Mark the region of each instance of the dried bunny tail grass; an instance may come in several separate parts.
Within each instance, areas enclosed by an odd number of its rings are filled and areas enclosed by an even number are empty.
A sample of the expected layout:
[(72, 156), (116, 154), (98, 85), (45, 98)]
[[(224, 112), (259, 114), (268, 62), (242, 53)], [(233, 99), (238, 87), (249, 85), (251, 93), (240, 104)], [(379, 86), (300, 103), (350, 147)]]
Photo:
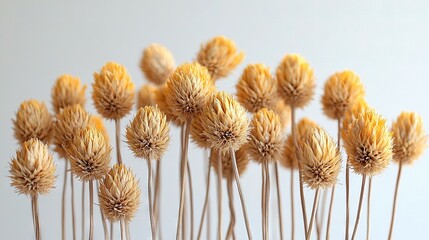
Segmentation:
[(110, 142), (108, 132), (106, 128), (105, 127), (103, 120), (100, 116), (92, 115), (91, 114), (89, 125), (97, 130), (102, 133), (104, 137), (106, 142), (108, 143)]
[(250, 128), (245, 109), (236, 101), (234, 100), (232, 96), (224, 92), (220, 92), (215, 94), (211, 100), (206, 106), (201, 116), (201, 120), (203, 127), (203, 133), (208, 140), (212, 148), (223, 153), (232, 150), (237, 151), (241, 146), (247, 142)]
[(58, 114), (60, 110), (73, 105), (78, 104), (84, 107), (86, 102), (85, 93), (87, 86), (81, 84), (80, 78), (65, 74), (58, 77), (52, 89), (51, 93), (52, 103), (55, 113)]
[(101, 209), (104, 215), (109, 221), (114, 222), (124, 220), (129, 223), (134, 217), (140, 204), (140, 198), (141, 192), (138, 181), (131, 169), (127, 169), (123, 164), (115, 164), (100, 183), (99, 191), (98, 193)]
[(417, 114), (413, 112), (402, 112), (397, 119), (392, 125), (393, 139), (394, 139), (393, 154), (394, 152), (393, 159), (397, 162), (401, 162), (404, 164), (411, 164), (421, 156), (427, 146), (428, 138), (425, 132), (423, 125), (423, 121), (422, 117)]
[(30, 100), (28, 101), (24, 101), (20, 106), (13, 121), (14, 127), (13, 126), (14, 134), (15, 138), (22, 144), (32, 138), (37, 138), (48, 145), (52, 137), (52, 133), (51, 132), (53, 123), (53, 119), (47, 108), (45, 104), (36, 100)]
[(301, 108), (308, 104), (313, 98), (314, 94), (315, 86), (315, 82), (313, 70), (308, 63), (304, 58), (296, 54), (291, 54), (284, 57), (279, 65), (276, 70), (276, 74), (278, 86), (278, 92), (280, 97), (283, 98), (286, 103), (287, 104), (294, 108)]
[(111, 148), (104, 137), (103, 133), (92, 127), (87, 127), (79, 132), (73, 139), (67, 150), (68, 155), (71, 160), (71, 169), (74, 175), (75, 175), (83, 181), (99, 180), (106, 175), (110, 168), (111, 154)]
[(93, 88), (92, 96), (94, 103), (96, 109), (100, 115), (107, 119), (116, 120), (122, 118), (130, 112), (134, 103), (134, 86), (128, 73), (124, 66), (114, 62), (107, 62), (102, 68), (99, 73), (94, 73), (94, 79), (96, 81), (92, 84)]
[(359, 76), (354, 73), (355, 72), (349, 70), (345, 70), (334, 74), (326, 81), (324, 88), (324, 93), (321, 100), (323, 108), (324, 113), (329, 117), (333, 119), (340, 119), (345, 116), (346, 112), (350, 111), (354, 104), (365, 96), (365, 92), (364, 87), (361, 82)]
[(244, 53), (238, 51), (233, 41), (223, 36), (217, 36), (202, 45), (197, 55), (197, 61), (208, 69), (213, 80), (216, 80), (225, 77), (232, 71), (241, 63), (244, 58)]
[(202, 113), (194, 118), (193, 119), (191, 123), (190, 134), (190, 135), (192, 139), (199, 147), (209, 149), (211, 146), (208, 137), (204, 134), (203, 121)]
[(271, 163), (280, 159), (283, 151), (284, 139), (284, 129), (283, 129), (280, 121), (280, 117), (274, 112), (265, 108), (263, 108), (254, 114), (251, 123), (250, 139), (245, 148), (249, 151), (249, 154), (253, 160), (261, 164), (264, 163)]
[(140, 63), (140, 67), (146, 78), (151, 82), (157, 85), (161, 85), (165, 83), (168, 79), (170, 75), (174, 72), (175, 66), (175, 61), (171, 53), (168, 49), (163, 46), (159, 44), (152, 44), (144, 49), (142, 57)]
[[(225, 153), (220, 153), (221, 160), (222, 166), (222, 177), (226, 179), (232, 179), (234, 178), (233, 165), (232, 161), (231, 152), (227, 152)], [(237, 151), (235, 152), (238, 171), (240, 176), (241, 176), (241, 174), (245, 172), (250, 161), (248, 154), (247, 154), (245, 149), (242, 147)], [(211, 165), (214, 169), (217, 174), (219, 171), (218, 164), (219, 152), (215, 150), (214, 149), (210, 155), (210, 163)]]
[(155, 93), (157, 89), (157, 88), (149, 84), (144, 84), (140, 89), (137, 96), (137, 110), (143, 107), (148, 106), (156, 106)]
[(289, 125), (291, 121), (291, 109), (289, 105), (285, 105), (287, 104), (283, 101), (284, 100), (278, 99), (272, 109), (273, 111), (279, 115), (280, 119), (283, 129), (286, 129)]
[[(283, 155), (280, 159), (280, 163), (286, 168), (289, 168), (298, 169), (298, 161), (296, 157), (296, 154), (294, 145), (293, 136), (289, 135), (286, 140), (285, 143), (284, 148)], [(297, 127), (297, 134), (296, 132), (297, 142), (302, 141), (303, 138), (309, 133), (312, 128), (319, 127), (317, 123), (307, 118), (302, 118), (298, 123), (296, 129)]]
[(168, 121), (173, 123), (174, 125), (179, 126), (183, 125), (185, 122), (173, 114), (173, 110), (171, 108), (166, 102), (166, 98), (165, 94), (167, 86), (165, 84), (156, 89), (155, 94), (155, 100), (156, 104), (161, 111), (166, 115)]
[(53, 157), (49, 150), (47, 145), (37, 139), (33, 138), (23, 143), (22, 147), (16, 152), (16, 156), (12, 158), (9, 171), (11, 180), (11, 186), (13, 186), (19, 194), (23, 194), (31, 196), (35, 196), (41, 194), (47, 194), (55, 185), (56, 178), (55, 174), (56, 168), (53, 161)]
[(275, 78), (272, 77), (269, 68), (262, 64), (249, 64), (244, 70), (236, 86), (237, 94), (237, 100), (249, 111), (254, 113), (258, 111), (263, 108), (273, 109), (277, 102), (277, 84)]
[(358, 117), (349, 124), (347, 126), (343, 124), (345, 129), (342, 133), (342, 137), (344, 141), (344, 145), (348, 158), (349, 163), (355, 172), (362, 175), (374, 176), (382, 172), (388, 165), (392, 157), (393, 144), (392, 133), (390, 132), (385, 119), (373, 110), (368, 110), (359, 114)]
[(170, 141), (170, 137), (169, 133), (170, 129), (165, 115), (156, 107), (147, 106), (138, 110), (137, 114), (127, 127), (126, 132), (127, 143), (129, 147), (133, 152), (136, 157), (143, 158), (147, 160), (160, 160), (167, 149)]
[(325, 188), (334, 186), (337, 181), (337, 177), (341, 168), (341, 156), (333, 139), (320, 127), (316, 126), (316, 127), (311, 128), (303, 138), (298, 141), (298, 153), (301, 165), (301, 176), (304, 182), (312, 189)]
[(53, 130), (54, 130), (54, 136), (55, 150), (60, 156), (66, 159), (67, 155), (66, 150), (72, 141), (74, 136), (76, 136), (80, 131), (84, 129), (90, 125), (90, 115), (79, 105), (74, 105), (65, 108), (57, 115)]

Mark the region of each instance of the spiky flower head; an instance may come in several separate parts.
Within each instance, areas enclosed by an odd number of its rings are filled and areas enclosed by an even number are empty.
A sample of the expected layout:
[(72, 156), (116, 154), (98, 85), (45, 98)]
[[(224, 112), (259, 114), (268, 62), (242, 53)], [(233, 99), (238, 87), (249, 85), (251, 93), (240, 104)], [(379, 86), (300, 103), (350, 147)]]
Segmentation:
[(78, 104), (84, 107), (86, 102), (85, 93), (87, 87), (86, 85), (82, 85), (80, 79), (71, 75), (66, 74), (58, 77), (53, 88), (51, 92), (52, 103), (55, 113), (58, 114), (60, 110), (65, 108), (65, 107), (74, 105)]
[(272, 77), (269, 68), (262, 64), (249, 64), (244, 70), (236, 86), (237, 92), (237, 100), (249, 111), (254, 113), (258, 111), (263, 108), (273, 109), (277, 101), (277, 84), (275, 78)]
[(93, 127), (87, 127), (81, 131), (75, 136), (66, 151), (71, 161), (71, 169), (74, 175), (76, 175), (82, 181), (99, 180), (105, 176), (109, 170), (111, 158), (111, 148), (102, 133)]
[(90, 117), (90, 121), (89, 126), (93, 127), (94, 128), (103, 134), (104, 137), (106, 142), (109, 143), (109, 136), (106, 128), (105, 127), (103, 120), (101, 117), (95, 115), (91, 115)]
[(282, 126), (285, 130), (290, 123), (291, 119), (291, 109), (289, 105), (286, 105), (284, 101), (278, 98), (273, 108), (272, 109), (275, 113), (279, 115)]
[(156, 104), (159, 108), (166, 116), (168, 121), (172, 123), (177, 126), (181, 126), (185, 123), (183, 119), (179, 119), (176, 115), (173, 114), (173, 110), (170, 105), (167, 104), (166, 100), (166, 96), (165, 94), (167, 90), (167, 85), (165, 84), (161, 86), (155, 90), (155, 100)]
[(233, 41), (223, 36), (217, 36), (202, 45), (197, 55), (197, 60), (199, 63), (207, 68), (213, 80), (216, 80), (225, 77), (232, 71), (241, 63), (244, 57), (244, 53), (238, 51)]
[(280, 118), (274, 111), (263, 108), (255, 113), (252, 119), (251, 124), (250, 139), (247, 145), (247, 149), (252, 159), (259, 163), (269, 163), (279, 160), (283, 151), (284, 139), (284, 130), (281, 123)]
[(211, 145), (208, 138), (204, 133), (203, 116), (203, 114), (201, 114), (192, 119), (190, 133), (191, 138), (199, 147), (208, 149), (212, 146)]
[[(226, 179), (232, 179), (234, 176), (233, 166), (231, 152), (229, 151), (224, 153), (220, 153), (213, 149), (210, 155), (210, 163), (211, 165), (214, 169), (216, 173), (219, 173), (218, 163), (218, 159), (219, 157), (221, 158), (222, 168), (222, 177)], [(245, 172), (250, 161), (249, 157), (244, 148), (240, 148), (239, 150), (235, 152), (237, 167), (239, 175), (241, 176), (241, 174)]]
[(126, 129), (126, 136), (128, 145), (136, 157), (143, 158), (147, 160), (160, 160), (167, 149), (170, 139), (169, 131), (170, 129), (165, 115), (156, 107), (147, 106), (138, 110), (137, 114)]
[(249, 122), (247, 118), (245, 109), (229, 94), (222, 92), (218, 92), (213, 96), (204, 109), (203, 113), (201, 116), (201, 122), (203, 126), (203, 133), (210, 144), (211, 148), (224, 153), (231, 149), (237, 151), (247, 141), (249, 129)]
[[(346, 112), (342, 122), (343, 124), (343, 126), (347, 126), (355, 119), (359, 116), (359, 114), (363, 113), (372, 109), (373, 109), (366, 101), (364, 98), (360, 98), (355, 102), (349, 111)], [(344, 131), (344, 128), (342, 128), (342, 131)]]
[(116, 222), (122, 220), (129, 222), (133, 219), (140, 204), (140, 197), (141, 193), (138, 181), (131, 169), (127, 169), (123, 164), (115, 164), (100, 183), (98, 195), (102, 212), (107, 219), (112, 222)]
[(316, 126), (310, 129), (307, 133), (298, 143), (298, 154), (301, 166), (301, 178), (306, 185), (312, 189), (333, 187), (332, 186), (336, 184), (338, 174), (339, 174), (341, 166), (341, 156), (333, 139), (321, 128)]
[(165, 83), (173, 72), (175, 68), (175, 62), (173, 57), (171, 53), (168, 49), (161, 45), (156, 43), (150, 45), (144, 49), (142, 57), (140, 63), (140, 67), (146, 78), (151, 82), (157, 85), (161, 85)]
[(347, 125), (343, 123), (342, 137), (344, 141), (344, 145), (348, 158), (349, 163), (355, 172), (359, 174), (372, 176), (381, 173), (388, 165), (392, 159), (393, 141), (391, 132), (390, 132), (385, 119), (373, 110), (368, 110), (359, 114), (357, 118)]
[(13, 126), (14, 134), (15, 138), (19, 141), (20, 144), (31, 139), (32, 138), (36, 138), (47, 144), (49, 143), (52, 137), (52, 133), (51, 132), (53, 123), (53, 119), (47, 108), (45, 104), (36, 100), (30, 100), (28, 101), (24, 101), (20, 106), (13, 121), (14, 127)]
[(339, 119), (343, 118), (348, 111), (350, 111), (354, 104), (364, 97), (365, 93), (364, 87), (361, 82), (359, 76), (352, 71), (346, 70), (333, 74), (326, 82), (324, 88), (324, 93), (321, 99), (324, 113), (330, 118), (335, 119)]
[(423, 125), (423, 121), (422, 117), (417, 114), (413, 112), (402, 112), (397, 118), (397, 120), (393, 123), (392, 128), (394, 142), (393, 151), (393, 159), (397, 162), (401, 162), (404, 164), (411, 164), (421, 156), (428, 145), (427, 146), (428, 137), (425, 132)]
[(50, 190), (54, 188), (56, 178), (55, 174), (56, 168), (53, 161), (53, 157), (49, 150), (47, 145), (35, 138), (33, 138), (23, 143), (21, 148), (16, 152), (16, 156), (12, 158), (9, 171), (11, 180), (11, 186), (13, 186), (19, 194), (23, 194), (31, 196), (35, 196), (41, 194), (47, 194)]
[(278, 92), (280, 96), (286, 103), (292, 107), (297, 108), (301, 108), (308, 104), (312, 99), (314, 95), (315, 85), (314, 75), (313, 70), (305, 59), (299, 55), (295, 54), (291, 54), (284, 57), (279, 65), (276, 70), (276, 74), (278, 86)]
[(144, 84), (140, 89), (138, 93), (137, 100), (137, 110), (143, 107), (148, 106), (154, 106), (156, 105), (155, 96), (155, 92), (157, 89), (157, 88), (149, 84)]
[(128, 73), (124, 66), (114, 62), (107, 62), (102, 68), (99, 73), (94, 73), (94, 78), (95, 82), (92, 84), (93, 88), (92, 96), (95, 107), (99, 114), (103, 116), (104, 118), (114, 120), (122, 118), (130, 112), (134, 103), (134, 86)]

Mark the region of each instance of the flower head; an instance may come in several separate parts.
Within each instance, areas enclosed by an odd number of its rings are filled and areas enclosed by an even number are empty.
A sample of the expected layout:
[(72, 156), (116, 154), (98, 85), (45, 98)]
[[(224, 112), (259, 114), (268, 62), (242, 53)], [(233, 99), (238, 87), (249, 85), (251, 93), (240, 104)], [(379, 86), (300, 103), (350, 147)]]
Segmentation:
[(166, 116), (168, 121), (171, 122), (177, 126), (181, 126), (185, 123), (183, 119), (179, 119), (176, 115), (173, 114), (173, 110), (170, 105), (167, 104), (166, 100), (166, 96), (165, 94), (167, 90), (167, 85), (165, 84), (161, 86), (155, 90), (154, 95), (155, 93), (155, 100), (156, 104), (159, 108)]
[(140, 67), (146, 78), (153, 83), (157, 85), (161, 85), (165, 83), (173, 72), (175, 68), (175, 62), (173, 57), (171, 53), (168, 49), (163, 46), (159, 44), (152, 44), (144, 49), (142, 59), (141, 57)]
[(190, 130), (190, 135), (194, 143), (195, 142), (199, 147), (208, 149), (212, 146), (211, 145), (208, 138), (204, 133), (203, 118), (202, 113), (194, 118), (193, 119), (191, 123)]
[[(229, 151), (224, 153), (220, 153), (213, 149), (210, 155), (210, 163), (211, 165), (214, 169), (217, 174), (219, 171), (218, 164), (218, 160), (219, 156), (221, 158), (222, 168), (222, 177), (226, 179), (230, 179), (234, 177), (233, 165), (232, 160), (231, 152)], [(238, 172), (241, 177), (241, 174), (245, 172), (250, 161), (250, 160), (246, 152), (247, 151), (242, 148), (235, 152), (235, 153)]]
[(90, 121), (89, 125), (97, 130), (102, 133), (104, 137), (106, 142), (109, 143), (109, 136), (107, 130), (104, 125), (103, 119), (100, 117), (95, 115), (91, 115), (90, 117)]
[(155, 92), (157, 89), (157, 88), (153, 86), (148, 84), (144, 84), (140, 89), (138, 93), (137, 108), (137, 110), (143, 107), (148, 106), (154, 106), (156, 105), (155, 96)]
[(53, 88), (51, 92), (52, 104), (56, 114), (60, 113), (60, 110), (65, 108), (65, 107), (74, 105), (78, 104), (84, 107), (86, 100), (85, 95), (86, 85), (81, 85), (80, 79), (71, 75), (64, 74), (58, 77)]
[[(372, 109), (373, 109), (366, 101), (364, 98), (361, 98), (357, 100), (350, 109), (346, 112), (342, 122), (345, 127), (347, 126), (355, 119), (359, 116), (359, 114), (363, 113)], [(343, 126), (342, 131), (346, 130), (345, 129)]]

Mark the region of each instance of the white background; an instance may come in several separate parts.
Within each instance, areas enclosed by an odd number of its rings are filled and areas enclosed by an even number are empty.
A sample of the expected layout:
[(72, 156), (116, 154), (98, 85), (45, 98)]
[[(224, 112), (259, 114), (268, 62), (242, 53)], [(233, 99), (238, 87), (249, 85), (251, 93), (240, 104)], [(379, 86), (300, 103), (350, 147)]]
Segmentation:
[[(263, 62), (274, 70), (285, 53), (301, 53), (314, 68), (318, 88), (313, 102), (303, 111), (298, 112), (299, 117), (308, 116), (320, 123), (332, 136), (336, 136), (335, 123), (324, 116), (321, 110), (320, 97), (324, 81), (335, 71), (351, 69), (360, 75), (367, 89), (367, 99), (390, 123), (402, 110), (417, 111), (428, 123), (429, 113), (426, 103), (428, 91), (427, 71), (429, 51), (429, 1), (278, 1), (259, 3), (244, 1), (136, 1), (132, 2), (80, 1), (67, 2), (55, 1), (20, 2), (16, 1), (0, 1), (0, 101), (1, 105), (0, 130), (1, 135), (0, 154), (0, 239), (32, 239), (33, 232), (29, 197), (16, 195), (9, 185), (8, 163), (18, 147), (12, 131), (12, 119), (21, 102), (31, 98), (44, 101), (50, 106), (50, 90), (59, 74), (69, 73), (79, 77), (89, 86), (93, 80), (92, 74), (100, 69), (105, 62), (113, 60), (125, 65), (138, 88), (145, 82), (138, 66), (143, 48), (153, 42), (161, 43), (172, 51), (177, 63), (193, 60), (201, 43), (217, 35), (224, 35), (234, 40), (240, 50), (246, 53), (245, 61), (227, 78), (218, 82), (218, 88), (235, 93), (235, 84), (245, 64)], [(428, 152), (413, 165), (404, 168), (400, 191), (394, 239), (427, 239), (427, 217), (429, 213), (429, 197)], [(172, 133), (173, 142), (163, 161), (164, 171), (162, 199), (162, 228), (165, 239), (174, 239), (178, 204), (178, 132), (177, 128)], [(397, 165), (393, 164), (381, 175), (374, 178), (372, 209), (372, 239), (387, 239)], [(43, 239), (60, 239), (60, 208), (62, 177), (64, 161), (56, 158), (58, 179), (57, 188), (39, 199)], [(146, 200), (146, 163), (134, 158), (124, 143), (122, 149), (124, 162), (135, 170), (143, 190), (143, 203), (131, 227), (133, 239), (149, 239), (149, 223)], [(242, 179), (254, 237), (261, 240), (260, 221), (260, 168), (253, 163)], [(196, 221), (199, 220), (204, 189), (202, 152), (192, 145), (190, 150), (195, 192)], [(331, 235), (333, 239), (344, 239), (344, 179), (343, 170), (337, 189)], [(289, 201), (289, 173), (282, 169), (281, 174), (286, 237), (290, 234)], [(351, 225), (354, 221), (361, 178), (353, 174), (351, 178)], [(236, 200), (237, 216), (236, 232), (240, 239), (245, 239), (245, 229), (239, 206)], [(297, 239), (303, 238), (299, 205), (296, 205)], [(363, 213), (357, 238), (362, 240), (365, 235), (365, 214)], [(96, 239), (102, 239), (101, 224), (96, 210)], [(274, 239), (278, 239), (274, 214), (270, 219)], [(227, 226), (228, 212), (225, 198), (224, 231)], [(306, 190), (307, 201), (311, 203), (314, 192)], [(121, 123), (124, 128), (135, 112), (134, 111)], [(108, 122), (109, 131), (113, 137), (114, 122)], [(89, 97), (87, 105), (90, 112), (95, 112)], [(215, 210), (213, 206), (212, 233), (215, 228)], [(86, 94), (90, 97), (91, 87)]]

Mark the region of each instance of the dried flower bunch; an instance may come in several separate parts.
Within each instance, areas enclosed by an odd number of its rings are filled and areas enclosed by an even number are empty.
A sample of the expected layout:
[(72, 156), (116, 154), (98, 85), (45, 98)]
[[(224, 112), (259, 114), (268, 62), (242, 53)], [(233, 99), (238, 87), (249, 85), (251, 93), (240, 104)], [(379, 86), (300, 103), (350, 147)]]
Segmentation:
[(61, 109), (63, 109), (68, 106), (71, 106), (77, 104), (83, 106), (84, 108), (86, 100), (85, 93), (86, 89), (86, 85), (82, 85), (80, 79), (71, 75), (65, 74), (58, 77), (52, 90), (51, 96), (52, 100), (52, 104), (54, 108), (55, 113), (59, 113)]
[(168, 79), (170, 75), (174, 72), (175, 66), (175, 62), (173, 56), (169, 50), (163, 46), (159, 44), (152, 44), (144, 49), (142, 59), (141, 57), (140, 67), (145, 76), (147, 80), (157, 85), (161, 85), (165, 83)]

